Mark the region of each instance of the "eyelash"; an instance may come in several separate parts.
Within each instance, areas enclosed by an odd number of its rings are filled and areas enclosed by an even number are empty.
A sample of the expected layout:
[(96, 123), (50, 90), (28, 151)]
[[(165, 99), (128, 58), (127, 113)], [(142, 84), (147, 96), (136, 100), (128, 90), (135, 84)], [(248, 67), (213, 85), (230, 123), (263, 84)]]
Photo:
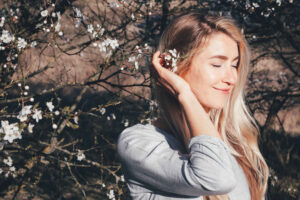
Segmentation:
[[(238, 69), (239, 66), (237, 64), (236, 66), (234, 65), (231, 66), (237, 69)], [(211, 66), (216, 67), (221, 67), (221, 65), (214, 65), (214, 64)]]

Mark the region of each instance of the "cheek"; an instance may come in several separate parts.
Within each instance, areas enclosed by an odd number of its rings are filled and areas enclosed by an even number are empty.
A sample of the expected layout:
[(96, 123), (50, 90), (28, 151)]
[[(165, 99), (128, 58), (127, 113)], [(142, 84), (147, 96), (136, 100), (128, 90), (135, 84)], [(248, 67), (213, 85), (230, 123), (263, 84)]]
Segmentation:
[(218, 80), (218, 75), (215, 73), (214, 73), (210, 72), (212, 73), (207, 73), (206, 76), (203, 77), (203, 78), (206, 82), (208, 84), (213, 84), (217, 83), (219, 79)]
[(196, 77), (195, 75), (195, 80), (198, 80), (196, 81), (201, 82), (202, 85), (206, 85), (207, 86), (212, 85), (218, 82), (218, 74), (213, 71), (214, 70), (209, 69), (205, 69), (200, 72), (196, 74), (198, 75)]

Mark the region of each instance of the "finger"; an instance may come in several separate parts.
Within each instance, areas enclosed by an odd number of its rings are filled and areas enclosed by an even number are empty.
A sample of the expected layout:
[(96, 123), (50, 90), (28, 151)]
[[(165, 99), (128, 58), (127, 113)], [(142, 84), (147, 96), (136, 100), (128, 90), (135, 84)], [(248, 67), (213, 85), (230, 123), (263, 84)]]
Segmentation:
[(159, 56), (160, 55), (160, 51), (156, 51), (158, 52), (155, 52), (153, 56), (152, 63), (156, 70), (160, 71), (160, 68), (163, 68), (161, 64), (162, 60)]

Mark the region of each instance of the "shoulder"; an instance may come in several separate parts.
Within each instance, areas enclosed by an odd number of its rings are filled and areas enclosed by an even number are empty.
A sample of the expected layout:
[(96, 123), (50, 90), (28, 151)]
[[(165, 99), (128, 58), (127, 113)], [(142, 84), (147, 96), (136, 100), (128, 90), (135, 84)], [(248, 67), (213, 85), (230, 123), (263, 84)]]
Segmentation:
[(131, 155), (134, 151), (136, 156), (136, 152), (148, 154), (149, 152), (156, 153), (165, 151), (169, 151), (172, 148), (179, 148), (179, 143), (176, 138), (169, 134), (161, 130), (150, 124), (142, 125), (144, 124), (137, 124), (133, 126), (128, 128), (127, 128), (120, 133), (117, 143), (117, 151), (120, 157), (127, 157)]
[(118, 138), (117, 145), (118, 149), (124, 145), (129, 145), (137, 147), (145, 145), (144, 143), (148, 143), (159, 142), (164, 140), (164, 136), (162, 132), (161, 131), (150, 124), (142, 125), (144, 124), (137, 124), (135, 125), (127, 128), (122, 131)]
[(162, 139), (164, 138), (164, 134), (161, 130), (150, 124), (145, 124), (147, 125), (141, 124), (136, 124), (136, 125), (129, 127), (123, 130), (119, 136), (119, 139), (117, 140), (122, 140), (132, 138), (130, 137), (139, 138), (149, 137), (155, 140), (156, 139)]

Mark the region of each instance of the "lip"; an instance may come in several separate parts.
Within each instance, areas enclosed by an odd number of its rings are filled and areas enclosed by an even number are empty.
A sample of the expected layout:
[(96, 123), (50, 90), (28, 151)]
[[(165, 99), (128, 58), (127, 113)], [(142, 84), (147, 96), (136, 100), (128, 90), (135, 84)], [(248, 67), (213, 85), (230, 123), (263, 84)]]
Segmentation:
[(220, 91), (225, 94), (229, 94), (230, 93), (230, 89), (226, 89), (214, 88), (215, 89), (219, 91)]

